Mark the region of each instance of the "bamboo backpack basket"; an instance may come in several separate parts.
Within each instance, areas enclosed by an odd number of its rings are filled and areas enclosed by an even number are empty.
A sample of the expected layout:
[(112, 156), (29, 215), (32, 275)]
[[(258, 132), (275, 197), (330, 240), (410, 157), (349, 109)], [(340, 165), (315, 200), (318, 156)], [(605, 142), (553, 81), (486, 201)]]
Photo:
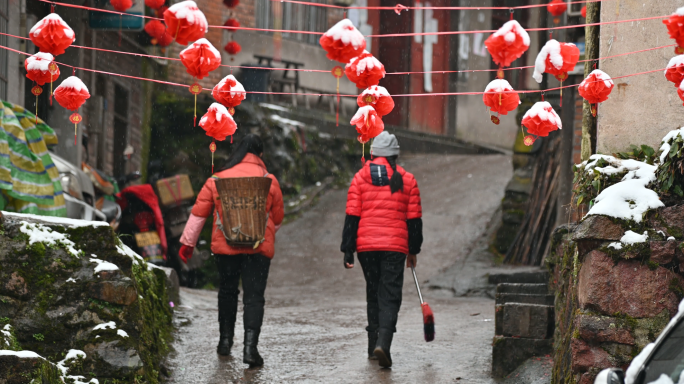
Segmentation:
[(262, 177), (223, 178), (214, 180), (216, 185), (223, 212), (222, 221), (219, 217), (217, 209), (215, 221), (217, 228), (223, 232), (228, 245), (241, 247), (252, 246), (255, 250), (265, 239), (265, 234), (268, 221), (268, 214), (265, 209), (272, 181), (267, 173)]

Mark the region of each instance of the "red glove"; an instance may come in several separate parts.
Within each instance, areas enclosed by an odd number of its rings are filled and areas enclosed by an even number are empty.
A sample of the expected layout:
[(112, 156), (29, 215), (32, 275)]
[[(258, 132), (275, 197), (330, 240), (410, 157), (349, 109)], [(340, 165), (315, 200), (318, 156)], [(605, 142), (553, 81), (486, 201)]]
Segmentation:
[(194, 247), (183, 245), (182, 245), (179, 252), (179, 256), (183, 262), (187, 264), (188, 260), (192, 257), (194, 249)]

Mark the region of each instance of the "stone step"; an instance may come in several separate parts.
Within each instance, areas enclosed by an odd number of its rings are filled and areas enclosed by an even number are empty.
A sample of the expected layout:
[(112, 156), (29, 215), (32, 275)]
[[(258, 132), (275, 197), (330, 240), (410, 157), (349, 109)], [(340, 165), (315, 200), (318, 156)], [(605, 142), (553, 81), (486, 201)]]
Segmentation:
[(493, 340), (492, 371), (492, 375), (496, 378), (501, 378), (512, 372), (525, 361), (531, 357), (550, 355), (553, 351), (553, 339), (530, 339), (495, 336)]
[(554, 304), (554, 295), (548, 294), (534, 294), (512, 293), (496, 293), (496, 304), (499, 305), (510, 303), (536, 304), (540, 305), (553, 306)]
[(490, 284), (513, 283), (542, 284), (548, 283), (549, 279), (549, 272), (543, 269), (535, 271), (515, 272), (507, 273), (489, 274), (488, 280)]
[(497, 285), (496, 292), (499, 293), (508, 293), (527, 294), (531, 294), (544, 295), (548, 294), (548, 284), (544, 283), (535, 284), (519, 283), (502, 283)]
[(539, 339), (543, 339), (552, 338), (555, 324), (554, 309), (552, 306), (532, 304), (510, 303), (502, 305), (497, 305), (495, 309), (495, 334), (500, 336)]

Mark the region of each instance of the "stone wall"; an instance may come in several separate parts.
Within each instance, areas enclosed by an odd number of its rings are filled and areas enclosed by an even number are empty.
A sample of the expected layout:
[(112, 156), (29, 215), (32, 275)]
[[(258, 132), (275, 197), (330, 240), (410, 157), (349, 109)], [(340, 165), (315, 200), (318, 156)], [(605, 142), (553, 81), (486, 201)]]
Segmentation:
[[(555, 333), (553, 383), (591, 384), (599, 370), (610, 367), (626, 368), (633, 358), (645, 345), (654, 340), (677, 311), (677, 306), (684, 296), (684, 256), (681, 247), (684, 236), (684, 205), (677, 205), (649, 212), (641, 223), (627, 222), (603, 216), (589, 216), (578, 225), (561, 226), (555, 231), (547, 265), (551, 273), (551, 287), (556, 293), (555, 303), (556, 325)], [(618, 245), (627, 230), (648, 234), (648, 240), (640, 243)]]
[(2, 211), (0, 215), (0, 382), (17, 383), (58, 383), (54, 375), (62, 377), (66, 383), (74, 383), (77, 376), (81, 376), (79, 383), (111, 382), (116, 383), (158, 383), (162, 378), (161, 360), (168, 351), (171, 334), (172, 307), (165, 269), (153, 268), (121, 243), (109, 226), (77, 220), (42, 218), (38, 216), (11, 214)]

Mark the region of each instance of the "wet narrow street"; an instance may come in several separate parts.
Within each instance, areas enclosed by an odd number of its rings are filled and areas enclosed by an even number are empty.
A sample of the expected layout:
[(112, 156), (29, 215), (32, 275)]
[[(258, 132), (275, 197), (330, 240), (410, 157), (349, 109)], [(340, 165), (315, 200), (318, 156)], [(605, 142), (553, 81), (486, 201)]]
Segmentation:
[[(491, 341), (494, 334), (494, 300), (484, 297), (455, 297), (443, 290), (423, 292), (436, 314), (436, 340), (430, 344), (423, 341), (422, 316), (410, 272), (404, 278), (404, 299), (392, 348), (393, 368), (384, 370), (366, 358), (367, 339), (366, 335), (365, 282), (358, 262), (353, 270), (344, 270), (339, 250), (347, 190), (334, 190), (324, 195), (314, 207), (297, 219), (282, 227), (277, 235), (276, 253), (271, 266), (266, 298), (266, 313), (259, 348), (266, 364), (261, 369), (248, 369), (242, 362), (242, 325), (240, 308), (232, 357), (219, 357), (215, 352), (218, 336), (217, 292), (213, 291), (181, 289), (182, 306), (176, 309), (177, 324), (181, 324), (173, 346), (175, 350), (168, 363), (171, 373), (170, 383), (227, 383), (242, 382), (265, 383), (301, 382), (352, 383), (491, 383)], [(501, 200), (505, 186), (511, 176), (510, 157), (502, 155), (473, 156), (451, 155), (418, 155), (401, 159), (400, 163), (416, 176), (423, 199), (424, 243), (417, 270), (419, 280), (425, 281), (464, 258), (485, 229)]]

